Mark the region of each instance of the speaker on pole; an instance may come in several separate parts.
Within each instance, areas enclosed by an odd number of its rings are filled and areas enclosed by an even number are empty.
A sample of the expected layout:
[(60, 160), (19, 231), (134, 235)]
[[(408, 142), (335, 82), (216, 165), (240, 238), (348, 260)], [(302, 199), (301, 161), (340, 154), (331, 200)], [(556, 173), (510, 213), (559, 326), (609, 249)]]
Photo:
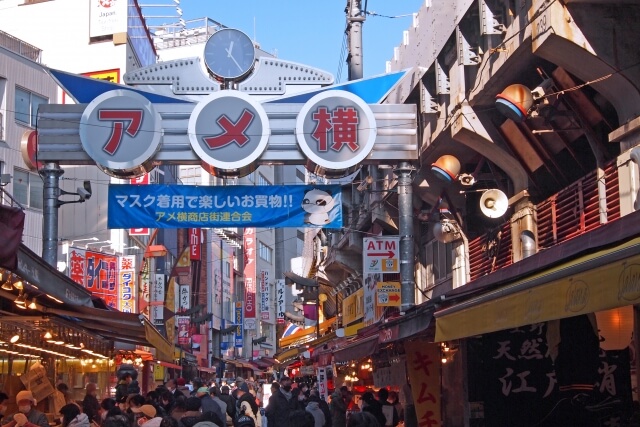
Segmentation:
[(497, 189), (492, 189), (485, 191), (480, 200), (480, 209), (484, 215), (490, 218), (498, 218), (505, 214), (508, 208), (508, 199), (505, 193)]

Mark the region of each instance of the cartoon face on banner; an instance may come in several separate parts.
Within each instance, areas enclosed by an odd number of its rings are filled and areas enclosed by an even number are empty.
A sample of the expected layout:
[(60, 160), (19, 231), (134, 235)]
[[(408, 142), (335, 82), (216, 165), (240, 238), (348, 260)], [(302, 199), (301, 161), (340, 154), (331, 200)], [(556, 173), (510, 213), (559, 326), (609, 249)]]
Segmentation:
[(306, 212), (304, 220), (307, 223), (315, 225), (324, 225), (332, 222), (330, 214), (335, 214), (334, 210), (335, 206), (335, 201), (330, 191), (326, 190), (316, 189), (315, 188), (305, 193), (302, 203), (302, 209)]

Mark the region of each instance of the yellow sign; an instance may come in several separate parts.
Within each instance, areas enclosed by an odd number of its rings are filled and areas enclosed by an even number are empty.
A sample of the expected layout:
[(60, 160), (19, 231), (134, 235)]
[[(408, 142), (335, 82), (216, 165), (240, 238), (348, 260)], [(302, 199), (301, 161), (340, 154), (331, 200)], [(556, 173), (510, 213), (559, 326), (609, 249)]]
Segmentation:
[(376, 303), (378, 307), (395, 306), (401, 306), (401, 286), (400, 282), (378, 282), (376, 288)]
[(342, 310), (343, 318), (343, 324), (347, 325), (359, 319), (363, 318), (364, 314), (364, 289), (360, 288), (359, 290), (345, 298), (344, 297)]
[[(640, 303), (640, 255), (636, 255), (571, 275), (567, 277), (549, 281), (543, 284), (489, 301), (476, 304), (458, 311), (436, 315), (436, 342), (447, 341), (557, 319), (616, 308)], [(590, 254), (510, 285), (510, 287), (521, 285), (534, 279), (544, 277), (565, 269), (585, 263), (614, 252), (640, 246), (640, 237), (619, 246)]]

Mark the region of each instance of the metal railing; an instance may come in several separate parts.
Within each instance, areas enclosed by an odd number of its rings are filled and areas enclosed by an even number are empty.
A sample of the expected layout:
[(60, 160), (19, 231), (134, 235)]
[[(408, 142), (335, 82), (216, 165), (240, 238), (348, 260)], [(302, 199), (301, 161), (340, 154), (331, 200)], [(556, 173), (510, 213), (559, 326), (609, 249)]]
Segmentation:
[(7, 33), (0, 31), (0, 46), (9, 50), (24, 57), (36, 62), (41, 63), (42, 50), (15, 37)]

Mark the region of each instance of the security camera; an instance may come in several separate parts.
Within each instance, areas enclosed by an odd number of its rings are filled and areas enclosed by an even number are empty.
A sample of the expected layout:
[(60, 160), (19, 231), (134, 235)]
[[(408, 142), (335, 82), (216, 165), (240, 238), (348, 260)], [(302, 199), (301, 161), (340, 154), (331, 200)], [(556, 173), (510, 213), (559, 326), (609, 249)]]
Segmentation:
[(90, 181), (84, 181), (83, 186), (84, 187), (78, 187), (77, 189), (77, 193), (80, 197), (80, 201), (85, 201), (90, 199), (92, 195), (91, 184), (90, 186)]
[(82, 201), (85, 201), (91, 198), (92, 195), (91, 192), (86, 191), (84, 188), (78, 187), (77, 189), (77, 193), (80, 197), (81, 202)]

